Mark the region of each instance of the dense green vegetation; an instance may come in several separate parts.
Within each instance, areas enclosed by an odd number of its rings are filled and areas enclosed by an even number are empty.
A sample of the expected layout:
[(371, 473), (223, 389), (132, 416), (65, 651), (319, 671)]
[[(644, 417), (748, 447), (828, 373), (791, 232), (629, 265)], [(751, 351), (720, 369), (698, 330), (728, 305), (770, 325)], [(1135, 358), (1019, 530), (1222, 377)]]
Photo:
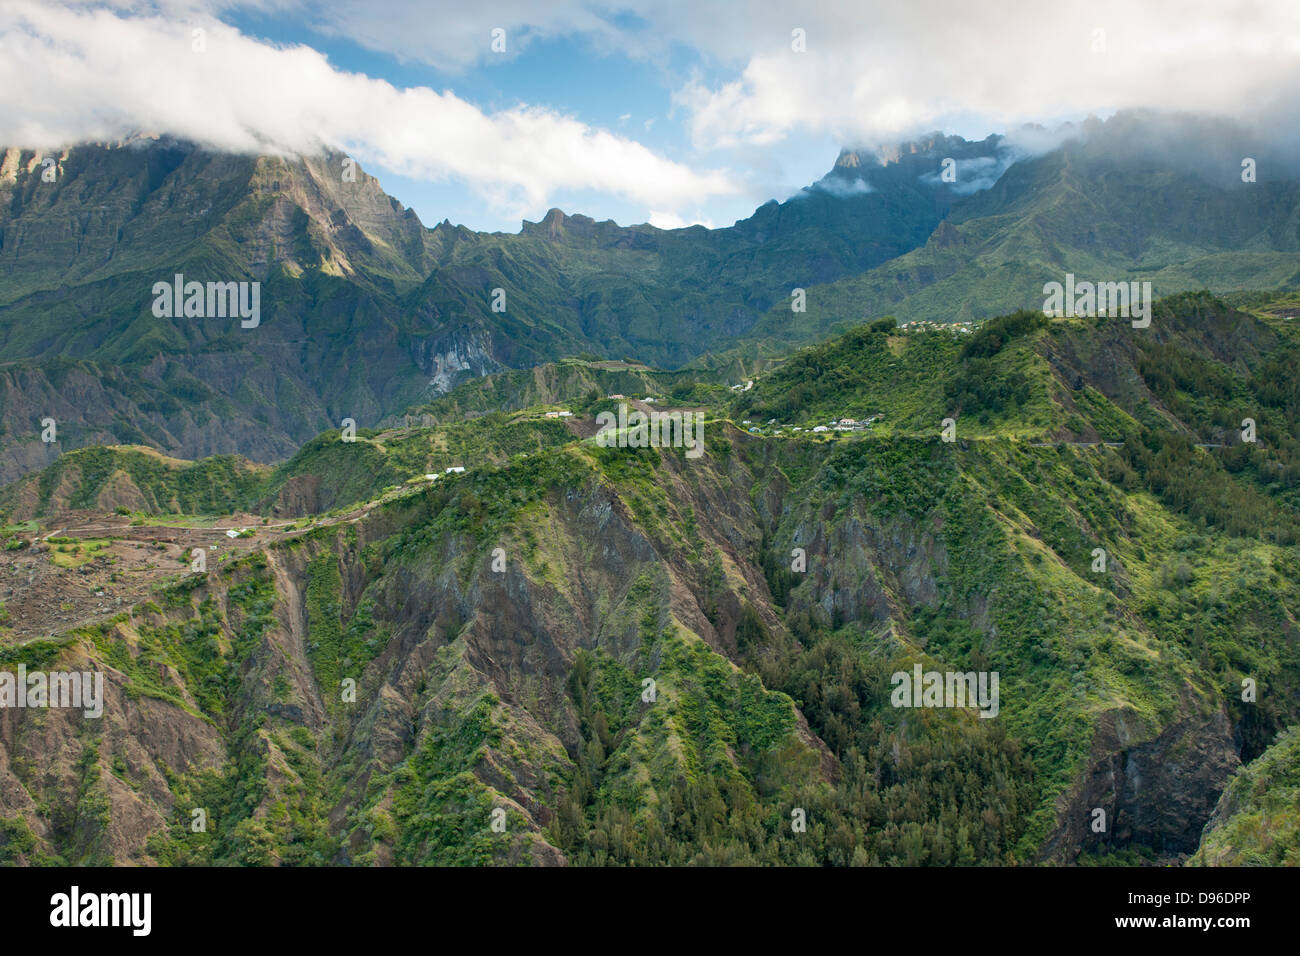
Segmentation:
[(118, 501), (131, 500), (139, 509), (156, 513), (223, 514), (251, 504), (264, 486), (270, 469), (231, 455), (216, 456), (196, 462), (169, 459), (148, 448), (110, 446), (79, 449), (62, 456), (32, 479), (14, 484), (0, 492), (0, 511), (11, 514), (19, 506), (29, 485), (36, 490), (36, 502), (26, 510), (41, 516), (59, 510), (105, 507), (115, 507)]
[(845, 418), (858, 420), (879, 416), (871, 427), (875, 434), (938, 435), (943, 418), (954, 417), (963, 436), (1041, 432), (1062, 418), (1051, 402), (1048, 367), (1028, 337), (1047, 325), (1041, 314), (1019, 313), (988, 324), (963, 342), (961, 337), (949, 331), (921, 331), (898, 335), (886, 324), (864, 325), (826, 343), (799, 352), (735, 400), (732, 417), (802, 425), (806, 428)]
[[(728, 401), (732, 418), (879, 416), (875, 428), (829, 440), (809, 433), (754, 434), (710, 417), (706, 456), (691, 461), (678, 449), (598, 448), (537, 408), (433, 425), (322, 435), (273, 476), (280, 488), (311, 474), (331, 501), (368, 500), (367, 517), (319, 527), (207, 576), (194, 576), (110, 623), (0, 652), (1, 661), (47, 664), (79, 649), (122, 676), (125, 697), (159, 706), (215, 735), (220, 756), (161, 771), (174, 801), (146, 856), (170, 864), (693, 864), (908, 865), (1171, 862), (1196, 851), (1195, 837), (1157, 821), (1101, 836), (1062, 837), (1098, 801), (1117, 819), (1159, 819), (1141, 801), (1174, 798), (1185, 818), (1209, 819), (1218, 792), (1175, 776), (1183, 765), (1244, 762), (1197, 859), (1287, 862), (1295, 854), (1286, 795), (1300, 709), (1300, 516), (1296, 510), (1297, 395), (1287, 372), (1296, 344), (1286, 319), (1235, 311), (1207, 294), (1163, 300), (1149, 336), (1120, 323), (1011, 313), (970, 335), (904, 331), (880, 321), (798, 354)], [(0, 820), (0, 860), (108, 861), (106, 772), (137, 788), (145, 779), (106, 736), (77, 743), (77, 787), (51, 791), (19, 757), (16, 777), (44, 799), (42, 836), (24, 818)], [(892, 706), (892, 674), (927, 669), (1000, 674), (999, 713)], [(1168, 790), (1074, 795), (1114, 753), (1095, 750), (1121, 724), (1125, 757)], [(383, 488), (463, 460), (471, 470), (383, 495)], [(1232, 440), (1243, 416), (1257, 420), (1259, 442)], [(572, 403), (587, 415), (607, 402), (599, 390)], [(942, 441), (938, 422), (952, 415), (958, 440)], [(206, 810), (207, 829), (193, 830), (194, 809)]]
[[(1228, 167), (1190, 161), (1189, 157), (1231, 155), (1236, 134), (1228, 124), (1179, 120), (1139, 111), (1120, 113), (1058, 149), (1013, 165), (993, 188), (976, 192), (957, 204), (925, 243), (875, 268), (808, 289), (807, 313), (793, 324), (788, 308), (773, 307), (732, 351), (738, 355), (770, 354), (835, 331), (845, 322), (859, 323), (887, 313), (902, 322), (983, 320), (1021, 309), (1042, 309), (1045, 282), (1064, 282), (1068, 272), (1082, 280), (1151, 282), (1157, 297), (1190, 290), (1241, 291), (1242, 306), (1274, 297), (1274, 290), (1300, 288), (1296, 259), (1300, 241), (1290, 217), (1297, 204), (1297, 183), (1286, 178), (1246, 185)], [(1154, 128), (1180, 147), (1145, 154), (1133, 144), (1148, 141)], [(1251, 242), (1263, 229), (1271, 238), (1261, 246)]]
[[(702, 369), (671, 371), (649, 368), (639, 363), (569, 358), (530, 369), (499, 372), (464, 382), (445, 395), (406, 411), (399, 419), (406, 424), (424, 425), (490, 416), (495, 413), (552, 406), (589, 414), (608, 394), (623, 394), (630, 398), (665, 397), (676, 403), (698, 407), (720, 407), (730, 401), (732, 393), (719, 382), (729, 371)], [(762, 367), (760, 363), (731, 370), (739, 378)]]

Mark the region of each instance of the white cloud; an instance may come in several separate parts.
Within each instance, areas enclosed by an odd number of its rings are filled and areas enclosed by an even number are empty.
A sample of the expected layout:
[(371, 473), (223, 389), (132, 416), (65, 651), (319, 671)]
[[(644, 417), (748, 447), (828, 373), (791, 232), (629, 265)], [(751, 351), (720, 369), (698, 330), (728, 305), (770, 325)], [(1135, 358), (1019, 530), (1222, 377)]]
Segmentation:
[(814, 184), (808, 188), (819, 190), (840, 198), (847, 198), (864, 195), (875, 191), (872, 186), (863, 178), (858, 178), (850, 181), (845, 181), (841, 179), (825, 179)]
[[(1003, 149), (995, 156), (970, 158), (959, 161), (954, 168), (958, 178), (950, 184), (952, 192), (958, 195), (967, 195), (990, 188), (998, 181), (1004, 171), (1028, 153), (1010, 149)], [(937, 169), (932, 172), (919, 177), (921, 181), (932, 186), (939, 186), (943, 181), (943, 169)]]
[(712, 219), (697, 217), (683, 217), (675, 213), (662, 211), (651, 211), (648, 220), (649, 225), (666, 230), (683, 228), (694, 225), (701, 225), (710, 229), (715, 228)]
[[(254, 40), (202, 14), (183, 22), (156, 16), (131, 16), (100, 8), (43, 5), (11, 0), (0, 28), (0, 144), (55, 147), (89, 139), (115, 139), (137, 131), (164, 132), (226, 150), (308, 152), (327, 144), (403, 175), (433, 180), (461, 179), (495, 202), (540, 205), (556, 190), (581, 188), (605, 192), (651, 208), (674, 209), (738, 192), (738, 185), (723, 171), (698, 171), (660, 156), (636, 142), (545, 108), (523, 105), (489, 114), (453, 94), (425, 88), (397, 89), (387, 82), (335, 69), (322, 54), (305, 46), (279, 47)], [(194, 52), (193, 29), (204, 29), (205, 51)]]
[(959, 4), (944, 0), (914, 0), (906, 4), (875, 6), (867, 17), (856, 2), (820, 5), (799, 23), (807, 29), (807, 53), (792, 52), (786, 36), (748, 34), (756, 45), (739, 76), (714, 85), (692, 80), (676, 92), (676, 104), (688, 110), (693, 140), (701, 149), (770, 144), (807, 132), (831, 132), (845, 142), (883, 142), (951, 125), (957, 118), (977, 116), (992, 130), (1034, 120), (1136, 107), (1243, 115), (1295, 97), (1300, 86), (1300, 5), (1291, 0), (1226, 3), (1221, 0), (1065, 0), (1052, 4), (1023, 0), (994, 4)]

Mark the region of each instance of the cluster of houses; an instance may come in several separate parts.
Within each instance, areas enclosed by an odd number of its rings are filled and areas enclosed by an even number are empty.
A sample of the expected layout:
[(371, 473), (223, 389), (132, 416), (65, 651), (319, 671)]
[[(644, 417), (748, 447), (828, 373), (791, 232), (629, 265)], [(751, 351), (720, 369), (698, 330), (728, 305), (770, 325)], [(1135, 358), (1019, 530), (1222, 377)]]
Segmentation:
[[(860, 420), (845, 418), (831, 421), (827, 424), (814, 426), (808, 430), (814, 433), (866, 431), (883, 416), (883, 412)], [(744, 420), (740, 423), (751, 433), (761, 433), (762, 428), (775, 426), (782, 429), (786, 428), (795, 433), (805, 431), (802, 426), (779, 426), (774, 418), (760, 426), (748, 420)]]
[(974, 330), (974, 323), (970, 321), (963, 321), (952, 323), (937, 323), (930, 320), (916, 320), (902, 323), (897, 327), (899, 331), (907, 332), (930, 331), (946, 331), (953, 334), (971, 334)]
[(753, 386), (753, 380), (747, 380), (742, 384), (730, 385), (729, 388), (734, 391), (749, 391)]
[(833, 420), (826, 425), (815, 426), (811, 431), (820, 433), (829, 431), (842, 432), (864, 431), (871, 427), (882, 415), (878, 414), (859, 420), (845, 418)]
[(546, 418), (551, 419), (573, 417), (573, 412), (566, 410), (562, 410), (558, 411), (548, 411), (544, 413)]
[[(445, 469), (445, 474), (462, 473), (466, 471), (465, 467), (461, 466), (452, 466)], [(433, 481), (441, 477), (441, 475), (437, 473), (427, 473), (423, 476), (426, 480)]]

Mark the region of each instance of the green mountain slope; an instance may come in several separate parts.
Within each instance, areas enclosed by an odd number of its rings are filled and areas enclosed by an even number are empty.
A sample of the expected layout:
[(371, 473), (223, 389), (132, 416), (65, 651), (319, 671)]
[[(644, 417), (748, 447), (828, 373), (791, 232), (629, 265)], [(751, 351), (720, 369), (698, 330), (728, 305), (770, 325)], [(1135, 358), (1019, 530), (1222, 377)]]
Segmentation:
[[(429, 467), (439, 433), (485, 451), (464, 472), (401, 487), (350, 511), (257, 538), (255, 546), (199, 574), (162, 574), (152, 598), (46, 634), (25, 620), (0, 639), (0, 663), (103, 667), (109, 695), (102, 724), (59, 711), (23, 716), (0, 746), (0, 851), (21, 862), (308, 863), (665, 863), (936, 864), (1177, 861), (1195, 853), (1231, 775), (1300, 718), (1300, 513), (1294, 496), (1299, 399), (1290, 380), (1296, 340), (1288, 319), (1191, 294), (1164, 301), (1146, 331), (1119, 320), (1054, 320), (1014, 314), (969, 336), (862, 329), (795, 357), (731, 400), (752, 416), (761, 408), (813, 420), (842, 404), (883, 416), (879, 432), (797, 434), (788, 420), (751, 433), (710, 412), (702, 458), (671, 448), (598, 448), (582, 423), (503, 413), (428, 428), (412, 425), (347, 444), (327, 433), (281, 473), (335, 475), (337, 502), (367, 491), (364, 473)], [(895, 707), (892, 676), (921, 668), (1000, 675), (996, 718), (971, 707)], [(1257, 443), (1230, 440), (1244, 413), (1257, 420)], [(955, 417), (956, 441), (940, 439), (941, 418)], [(206, 810), (207, 830), (193, 830), (194, 809)]]
[[(1088, 123), (1086, 139), (1066, 141), (1059, 149), (1013, 164), (994, 186), (960, 201), (923, 245), (880, 267), (808, 291), (807, 313), (793, 322), (788, 307), (774, 309), (748, 335), (744, 352), (771, 351), (774, 343), (796, 343), (812, 329), (830, 330), (840, 324), (893, 314), (900, 322), (977, 320), (1023, 308), (1043, 309), (1043, 285), (1074, 273), (1081, 281), (1151, 281), (1156, 297), (1202, 288), (1217, 291), (1300, 287), (1300, 194), (1291, 163), (1280, 157), (1263, 165), (1267, 172), (1251, 183), (1241, 181), (1241, 156), (1259, 145), (1238, 131), (1185, 118), (1166, 119), (1139, 113), (1122, 113), (1105, 123)], [(1150, 132), (1171, 125), (1166, 142)]]
[[(826, 281), (876, 264), (923, 241), (952, 199), (946, 186), (915, 184), (912, 165), (901, 163), (878, 172), (885, 190), (845, 198), (817, 188), (792, 203), (767, 205), (734, 229), (661, 231), (648, 226), (622, 227), (554, 211), (516, 236), (478, 234), (446, 223), (427, 230), (363, 172), (348, 182), (340, 155), (301, 158), (223, 156), (166, 140), (74, 148), (58, 158), (56, 180), (46, 183), (38, 154), (9, 148), (0, 170), (0, 478), (11, 479), (50, 462), (59, 451), (90, 444), (141, 443), (183, 458), (236, 452), (260, 461), (284, 460), (305, 440), (349, 417), (368, 426), (475, 376), (591, 351), (661, 362), (686, 360), (748, 326), (793, 284)], [(260, 282), (260, 322), (252, 329), (231, 318), (158, 318), (152, 312), (154, 283), (186, 280)], [(42, 443), (37, 422), (58, 422), (57, 444)], [(996, 146), (956, 142), (952, 148), (973, 153)], [(494, 289), (505, 290), (504, 311), (493, 311)]]
[[(313, 436), (351, 419), (372, 428), (483, 374), (528, 369), (581, 354), (709, 373), (709, 383), (744, 381), (764, 361), (876, 315), (946, 321), (1041, 307), (1041, 284), (1072, 272), (1084, 278), (1151, 280), (1158, 296), (1185, 289), (1246, 290), (1296, 286), (1298, 182), (1287, 162), (1259, 151), (1259, 182), (1241, 183), (1239, 157), (1256, 146), (1239, 129), (1123, 113), (1035, 157), (998, 136), (976, 144), (938, 134), (891, 151), (845, 150), (829, 174), (785, 203), (768, 202), (747, 219), (724, 229), (627, 227), (553, 210), (515, 235), (481, 234), (444, 222), (429, 230), (361, 171), (350, 182), (340, 155), (299, 158), (225, 156), (165, 140), (76, 147), (57, 157), (55, 181), (46, 183), (37, 154), (9, 148), (0, 162), (0, 480), (10, 480), (49, 464), (62, 451), (94, 444), (143, 444), (180, 459), (232, 453), (267, 463), (284, 461)], [(192, 281), (260, 282), (260, 322), (252, 329), (231, 318), (156, 318), (151, 289), (179, 274)], [(58, 423), (57, 442), (40, 440), (47, 418)], [(807, 312), (792, 311), (795, 289), (807, 292)], [(1150, 133), (1167, 121), (1174, 130), (1157, 142)], [(941, 176), (948, 158), (956, 164), (955, 183)]]
[(195, 462), (166, 458), (149, 447), (97, 446), (69, 452), (43, 471), (0, 490), (0, 511), (10, 520), (22, 521), (77, 509), (138, 511), (154, 514), (223, 514), (243, 509), (261, 493), (271, 475), (270, 467), (255, 465), (237, 456), (219, 456)]

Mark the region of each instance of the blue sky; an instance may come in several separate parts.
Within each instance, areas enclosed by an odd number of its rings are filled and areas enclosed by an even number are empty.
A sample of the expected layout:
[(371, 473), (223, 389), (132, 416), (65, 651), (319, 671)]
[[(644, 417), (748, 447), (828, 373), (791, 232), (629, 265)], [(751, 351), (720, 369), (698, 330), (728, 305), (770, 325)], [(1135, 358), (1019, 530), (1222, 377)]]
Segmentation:
[[(223, 150), (304, 153), (327, 146), (347, 152), (430, 225), (446, 219), (478, 229), (517, 231), (521, 219), (539, 220), (550, 207), (629, 223), (728, 225), (770, 198), (783, 199), (827, 173), (841, 147), (888, 146), (937, 130), (979, 139), (1033, 122), (1048, 125), (1133, 107), (1243, 115), (1270, 112), (1292, 128), (1300, 86), (1300, 5), (1291, 0), (1005, 0), (995, 5), (928, 0), (897, 3), (694, 0), (456, 0), (8, 0), (0, 26), (0, 141), (45, 149), (146, 133), (168, 133)], [(505, 52), (491, 48), (497, 29), (505, 31)]]

